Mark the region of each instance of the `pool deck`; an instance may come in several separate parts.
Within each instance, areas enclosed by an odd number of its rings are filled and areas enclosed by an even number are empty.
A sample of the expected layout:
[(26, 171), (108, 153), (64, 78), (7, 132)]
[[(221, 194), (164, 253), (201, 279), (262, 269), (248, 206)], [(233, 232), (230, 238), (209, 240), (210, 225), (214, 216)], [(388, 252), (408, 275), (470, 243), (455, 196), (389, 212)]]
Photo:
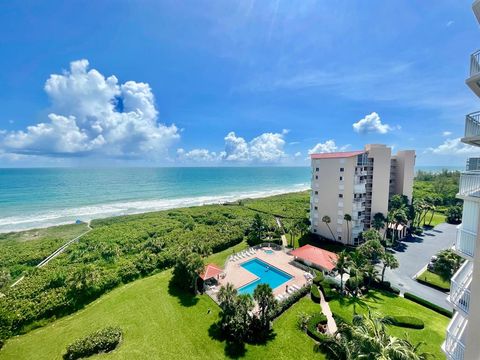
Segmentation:
[(305, 271), (290, 264), (295, 258), (281, 250), (274, 250), (272, 254), (265, 253), (264, 249), (258, 249), (255, 254), (236, 261), (231, 260), (227, 262), (224, 271), (226, 275), (223, 279), (219, 279), (220, 285), (225, 285), (228, 283), (232, 283), (237, 289), (259, 278), (240, 265), (251, 260), (257, 258), (283, 271), (292, 276), (292, 279), (291, 279), (274, 289), (273, 290), (275, 296), (286, 293), (286, 285), (295, 285), (302, 288), (307, 282), (306, 278), (304, 276)]

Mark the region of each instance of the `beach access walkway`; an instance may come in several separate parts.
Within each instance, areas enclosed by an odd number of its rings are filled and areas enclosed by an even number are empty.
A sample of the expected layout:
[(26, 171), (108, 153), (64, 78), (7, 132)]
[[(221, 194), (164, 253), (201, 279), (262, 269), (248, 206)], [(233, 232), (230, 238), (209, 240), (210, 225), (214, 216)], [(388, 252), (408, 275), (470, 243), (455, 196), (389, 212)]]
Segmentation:
[(282, 245), (285, 249), (288, 245), (288, 242), (285, 234), (284, 231), (283, 227), (278, 217), (275, 217), (275, 220), (279, 229), (282, 230), (283, 234), (281, 235)]
[(337, 326), (335, 320), (334, 320), (332, 312), (327, 301), (326, 301), (322, 291), (320, 291), (320, 304), (322, 313), (326, 316), (327, 320), (327, 330), (329, 334), (333, 335), (337, 330)]
[[(86, 234), (90, 232), (93, 229), (90, 224), (90, 220), (89, 222), (88, 220), (87, 225), (88, 230), (84, 232), (76, 237), (70, 240), (57, 249), (38, 264), (35, 267), (40, 268), (46, 265), (53, 259), (65, 251), (66, 248), (72, 244), (72, 243), (77, 241)], [(20, 278), (11, 285), (11, 287), (14, 287), (20, 283), (24, 278), (24, 276), (21, 276)]]

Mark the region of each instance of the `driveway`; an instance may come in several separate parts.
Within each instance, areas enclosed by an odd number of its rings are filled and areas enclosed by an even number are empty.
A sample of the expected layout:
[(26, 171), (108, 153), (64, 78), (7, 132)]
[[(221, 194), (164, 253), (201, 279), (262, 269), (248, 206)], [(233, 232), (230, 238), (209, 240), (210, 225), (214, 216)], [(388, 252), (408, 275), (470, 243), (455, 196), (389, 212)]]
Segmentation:
[(417, 236), (407, 240), (403, 240), (394, 253), (399, 262), (400, 266), (396, 270), (387, 269), (385, 275), (385, 279), (391, 282), (392, 286), (397, 287), (402, 293), (409, 292), (447, 309), (451, 310), (453, 308), (446, 301), (446, 294), (434, 289), (416, 282), (413, 278), (429, 261), (432, 255), (443, 249), (449, 248), (454, 244), (456, 235), (456, 226), (451, 224), (443, 223), (428, 231), (425, 231), (422, 236)]

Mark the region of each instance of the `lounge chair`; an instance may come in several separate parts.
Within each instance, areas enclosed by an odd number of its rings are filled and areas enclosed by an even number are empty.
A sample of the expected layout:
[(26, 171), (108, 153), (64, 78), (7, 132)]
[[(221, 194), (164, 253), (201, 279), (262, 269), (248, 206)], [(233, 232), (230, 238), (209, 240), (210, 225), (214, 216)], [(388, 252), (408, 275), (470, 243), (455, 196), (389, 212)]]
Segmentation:
[(294, 284), (289, 286), (294, 289), (296, 291), (300, 290), (300, 288), (296, 285)]

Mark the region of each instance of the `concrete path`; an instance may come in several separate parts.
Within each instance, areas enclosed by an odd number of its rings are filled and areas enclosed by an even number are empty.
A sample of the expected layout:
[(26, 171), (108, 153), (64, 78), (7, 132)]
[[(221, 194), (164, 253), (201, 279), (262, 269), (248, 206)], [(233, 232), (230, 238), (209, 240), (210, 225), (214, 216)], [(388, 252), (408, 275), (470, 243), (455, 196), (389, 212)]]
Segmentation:
[(421, 284), (414, 280), (415, 276), (427, 265), (431, 257), (441, 250), (449, 248), (454, 244), (456, 236), (456, 226), (451, 224), (443, 223), (428, 231), (425, 231), (421, 237), (417, 236), (411, 239), (402, 241), (394, 253), (400, 264), (399, 268), (393, 270), (387, 269), (385, 275), (385, 279), (391, 282), (392, 286), (397, 287), (402, 293), (409, 292), (447, 309), (451, 310), (452, 308), (446, 300), (447, 294), (427, 286)]
[(321, 290), (320, 293), (320, 304), (322, 312), (326, 317), (327, 319), (327, 332), (330, 334), (334, 334), (337, 330), (337, 326), (330, 308), (328, 303), (325, 299), (323, 294)]
[[(285, 234), (282, 234), (281, 237), (283, 247), (286, 248), (288, 246), (288, 242)], [(282, 225), (279, 219), (280, 218), (275, 217), (275, 218), (278, 228), (284, 232), (283, 226)]]

